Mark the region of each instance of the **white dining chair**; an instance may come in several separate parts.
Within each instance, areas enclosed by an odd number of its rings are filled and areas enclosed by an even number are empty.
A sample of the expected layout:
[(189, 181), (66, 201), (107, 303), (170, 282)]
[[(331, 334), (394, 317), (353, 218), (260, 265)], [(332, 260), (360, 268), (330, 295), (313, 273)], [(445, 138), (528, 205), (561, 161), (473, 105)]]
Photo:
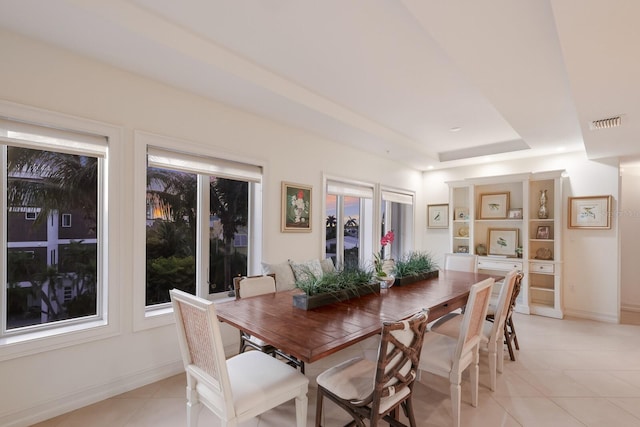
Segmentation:
[(170, 293), (178, 334), (178, 340), (187, 377), (187, 427), (197, 427), (200, 403), (213, 412), (221, 421), (221, 426), (236, 426), (240, 423), (255, 417), (284, 403), (295, 399), (296, 417), (296, 427), (306, 427), (308, 379), (294, 368), (262, 352), (252, 351), (241, 353), (226, 360), (214, 302), (174, 289)]
[[(485, 319), (483, 323), (481, 340), (479, 349), (483, 352), (486, 352), (488, 356), (490, 379), (490, 389), (495, 392), (497, 379), (497, 372), (503, 373), (504, 357), (504, 327), (518, 271), (514, 269), (507, 273), (505, 277), (498, 296), (494, 314), (495, 317), (493, 321)], [(453, 337), (458, 337), (463, 319), (461, 314), (451, 313), (442, 317), (432, 324), (430, 329), (435, 332)]]
[(449, 270), (471, 272), (477, 272), (477, 260), (478, 256), (473, 254), (453, 253), (444, 253), (444, 263), (443, 270)]
[(463, 371), (469, 368), (471, 386), (472, 406), (476, 407), (478, 403), (479, 346), (482, 335), (482, 329), (494, 280), (493, 277), (474, 284), (471, 288), (465, 312), (462, 316), (462, 321), (457, 338), (431, 331), (425, 334), (419, 366), (420, 370), (449, 379), (452, 408), (453, 423), (454, 427), (460, 427), (461, 384)]

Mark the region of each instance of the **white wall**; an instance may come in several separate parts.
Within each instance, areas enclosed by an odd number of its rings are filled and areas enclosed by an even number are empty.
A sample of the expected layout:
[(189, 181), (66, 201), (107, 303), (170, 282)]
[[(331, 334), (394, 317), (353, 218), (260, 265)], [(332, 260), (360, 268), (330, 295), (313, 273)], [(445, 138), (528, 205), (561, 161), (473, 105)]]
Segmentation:
[[(13, 34), (0, 31), (0, 55), (3, 59), (0, 69), (0, 99), (118, 126), (122, 131), (122, 163), (113, 165), (123, 185), (119, 190), (120, 222), (112, 224), (126, 237), (134, 235), (132, 223), (134, 168), (145, 168), (134, 157), (134, 130), (141, 130), (215, 147), (220, 152), (257, 160), (265, 164), (263, 259), (273, 263), (291, 258), (302, 260), (321, 255), (321, 231), (324, 225), (322, 206), (322, 177), (324, 173), (418, 192), (417, 206), (425, 205), (420, 193), (422, 174), (385, 159), (360, 152), (321, 138), (205, 99)], [(133, 283), (133, 265), (144, 262), (144, 254), (134, 252), (130, 238), (114, 242), (123, 264), (117, 266), (122, 280), (108, 283), (120, 292), (119, 329), (113, 337), (64, 348), (49, 350), (0, 362), (0, 426), (27, 425), (89, 403), (159, 379), (180, 371), (181, 365), (174, 325), (133, 332), (133, 288), (144, 283)], [(313, 233), (280, 233), (280, 184), (283, 180), (313, 185)], [(228, 339), (236, 339), (238, 334), (227, 330)], [(415, 217), (425, 216), (421, 208)]]
[(621, 178), (621, 185), (620, 210), (617, 215), (620, 225), (621, 255), (621, 309), (640, 313), (640, 264), (637, 257), (640, 252), (640, 167), (634, 168), (625, 168)]
[[(618, 218), (614, 214), (611, 230), (600, 230), (568, 229), (565, 225), (562, 235), (563, 240), (564, 280), (564, 311), (565, 315), (611, 322), (617, 322), (619, 318), (619, 276)], [(424, 194), (429, 203), (446, 203), (448, 199), (448, 187), (445, 182), (470, 178), (566, 169), (568, 177), (564, 180), (563, 195), (563, 223), (567, 225), (567, 210), (568, 196), (613, 195), (613, 212), (617, 212), (619, 185), (617, 162), (597, 162), (587, 160), (583, 154), (565, 154), (558, 156), (512, 161), (481, 166), (465, 167), (424, 173)], [(424, 248), (439, 256), (449, 248), (448, 230), (428, 229), (424, 226)]]

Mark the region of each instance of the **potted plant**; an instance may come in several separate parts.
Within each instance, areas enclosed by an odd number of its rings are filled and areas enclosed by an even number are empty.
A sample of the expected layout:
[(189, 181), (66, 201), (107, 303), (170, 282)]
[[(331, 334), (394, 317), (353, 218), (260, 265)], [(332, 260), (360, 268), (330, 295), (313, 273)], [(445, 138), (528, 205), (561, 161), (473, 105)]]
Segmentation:
[(413, 251), (406, 254), (396, 261), (394, 271), (394, 276), (396, 277), (395, 284), (400, 286), (433, 277), (437, 277), (439, 273), (438, 267), (430, 253), (417, 251)]
[(346, 267), (334, 272), (328, 272), (319, 277), (311, 273), (307, 274), (306, 278), (296, 281), (296, 287), (302, 290), (304, 293), (293, 296), (293, 306), (307, 310), (338, 301), (341, 301), (375, 292), (379, 292), (380, 286), (379, 282), (373, 280), (373, 271), (358, 267)]
[(384, 247), (393, 243), (395, 235), (393, 231), (389, 231), (381, 238), (380, 243), (381, 247), (379, 253), (374, 253), (373, 258), (375, 274), (377, 280), (381, 282), (385, 288), (389, 287), (393, 285), (395, 280), (394, 276), (386, 271), (385, 270), (385, 260), (383, 254)]

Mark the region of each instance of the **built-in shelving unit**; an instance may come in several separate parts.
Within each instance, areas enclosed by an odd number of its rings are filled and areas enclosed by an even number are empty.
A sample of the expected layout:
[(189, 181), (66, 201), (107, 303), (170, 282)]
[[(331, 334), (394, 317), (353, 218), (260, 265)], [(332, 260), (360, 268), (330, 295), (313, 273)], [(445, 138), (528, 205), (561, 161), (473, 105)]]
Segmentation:
[[(516, 307), (519, 312), (562, 318), (562, 267), (561, 254), (562, 183), (561, 170), (552, 172), (523, 174), (462, 180), (448, 183), (450, 188), (451, 228), (451, 252), (467, 252), (479, 255), (478, 270), (500, 274), (515, 268), (525, 273)], [(518, 251), (507, 256), (490, 254), (489, 232), (506, 231), (511, 236), (516, 235)], [(508, 194), (508, 205), (503, 213), (506, 218), (483, 218), (481, 214), (483, 197)], [(548, 218), (538, 218), (540, 193), (546, 190)]]

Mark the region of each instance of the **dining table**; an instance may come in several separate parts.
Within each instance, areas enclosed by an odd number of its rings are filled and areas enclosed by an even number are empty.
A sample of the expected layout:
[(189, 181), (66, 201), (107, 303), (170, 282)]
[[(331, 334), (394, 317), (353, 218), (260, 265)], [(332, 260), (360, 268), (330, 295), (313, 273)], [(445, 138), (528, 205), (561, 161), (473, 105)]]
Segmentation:
[(381, 332), (383, 321), (397, 321), (425, 309), (429, 309), (428, 320), (432, 321), (450, 312), (465, 306), (472, 285), (488, 278), (498, 279), (495, 275), (448, 270), (439, 270), (439, 276), (401, 286), (395, 286), (365, 295), (307, 310), (293, 307), (293, 295), (303, 293), (299, 288), (229, 301), (216, 304), (217, 315), (219, 320), (259, 338), (303, 362), (312, 363)]

